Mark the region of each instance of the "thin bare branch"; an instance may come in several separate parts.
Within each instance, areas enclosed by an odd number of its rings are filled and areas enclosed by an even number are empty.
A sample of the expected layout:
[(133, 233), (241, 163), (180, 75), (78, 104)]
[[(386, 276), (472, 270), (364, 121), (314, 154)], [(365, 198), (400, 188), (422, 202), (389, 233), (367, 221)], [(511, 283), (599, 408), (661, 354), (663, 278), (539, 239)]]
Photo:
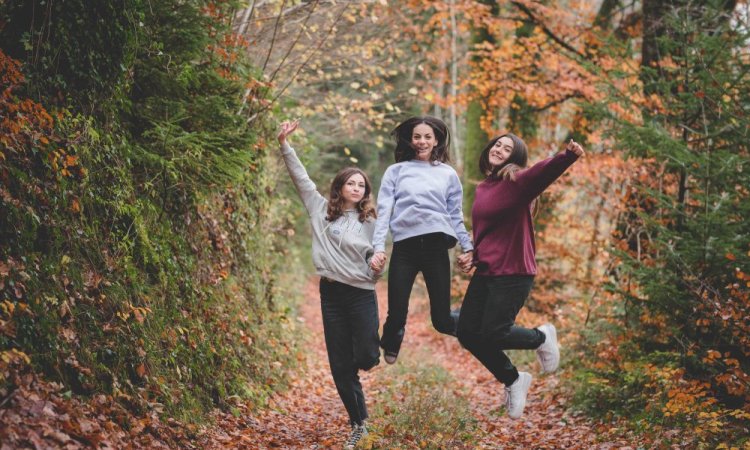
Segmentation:
[(277, 16), (271, 41), (266, 57), (261, 69), (261, 73), (264, 73), (273, 50), (281, 19), (283, 16), (283, 11), (286, 4), (286, 0), (284, 0), (281, 6), (280, 11), (278, 16)]
[(537, 25), (541, 28), (545, 35), (546, 35), (561, 47), (573, 53), (584, 60), (586, 56), (570, 44), (558, 36), (551, 30), (547, 26), (543, 21), (536, 17), (536, 15), (525, 5), (517, 1), (510, 1), (515, 6)]
[(313, 51), (310, 52), (305, 60), (298, 68), (293, 76), (288, 81), (283, 88), (279, 89), (271, 101), (258, 111), (253, 114), (247, 121), (249, 123), (261, 113), (269, 109), (284, 93), (294, 81), (302, 70), (308, 63), (318, 52), (331, 35), (337, 24), (349, 6), (349, 4), (345, 4), (329, 28), (325, 36), (319, 42)]
[(299, 32), (280, 62), (278, 66), (271, 75), (268, 81), (270, 82), (273, 81), (283, 66), (289, 56), (299, 41), (305, 30), (305, 28), (309, 20), (319, 3), (319, 0), (315, 0), (306, 17), (300, 28)]

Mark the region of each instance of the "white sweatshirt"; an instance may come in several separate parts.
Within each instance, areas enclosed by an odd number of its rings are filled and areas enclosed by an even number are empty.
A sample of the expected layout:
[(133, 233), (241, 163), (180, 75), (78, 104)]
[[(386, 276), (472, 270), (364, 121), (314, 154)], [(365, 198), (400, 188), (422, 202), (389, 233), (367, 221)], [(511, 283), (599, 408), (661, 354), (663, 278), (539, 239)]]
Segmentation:
[(411, 160), (394, 164), (388, 167), (382, 179), (378, 197), (378, 217), (373, 241), (375, 251), (384, 251), (387, 232), (390, 228), (394, 243), (412, 237), (437, 232), (441, 232), (457, 239), (464, 251), (474, 250), (470, 237), (465, 227), (462, 210), (463, 193), (460, 180), (454, 169), (448, 164), (417, 160)]

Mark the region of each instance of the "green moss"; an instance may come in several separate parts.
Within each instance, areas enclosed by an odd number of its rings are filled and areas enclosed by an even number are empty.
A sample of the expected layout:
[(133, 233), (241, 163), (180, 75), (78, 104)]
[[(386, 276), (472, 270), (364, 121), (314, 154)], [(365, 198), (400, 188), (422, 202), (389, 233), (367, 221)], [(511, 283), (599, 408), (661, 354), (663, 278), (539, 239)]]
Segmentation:
[[(228, 24), (204, 14), (205, 1), (126, 3), (123, 20), (140, 24), (119, 30), (127, 34), (102, 45), (119, 46), (114, 54), (124, 69), (93, 80), (64, 72), (52, 81), (49, 64), (26, 64), (30, 80), (24, 89), (43, 105), (60, 104), (49, 98), (49, 91), (74, 85), (86, 90), (106, 82), (115, 85), (101, 92), (83, 91), (64, 101), (54, 131), (61, 146), (85, 171), (68, 176), (53, 168), (45, 154), (32, 145), (0, 161), (0, 186), (8, 195), (0, 197), (0, 260), (10, 271), (0, 282), (0, 304), (13, 305), (0, 310), (0, 353), (15, 348), (30, 356), (33, 369), (63, 383), (74, 395), (113, 394), (135, 412), (157, 409), (187, 421), (201, 420), (210, 408), (227, 406), (230, 398), (249, 398), (259, 405), (266, 401), (271, 386), (284, 387), (286, 369), (297, 361), (294, 322), (287, 317), (296, 298), (276, 288), (284, 252), (280, 238), (281, 218), (289, 216), (285, 205), (272, 205), (275, 161), (257, 144), (268, 136), (269, 115), (259, 115), (250, 127), (246, 116), (238, 115), (244, 83), (240, 79), (218, 76), (222, 63), (209, 49), (229, 31)], [(25, 10), (2, 6), (0, 15), (13, 25), (0, 30), (5, 37), (13, 33)], [(42, 53), (54, 42), (66, 42), (73, 34), (39, 42)], [(79, 104), (96, 97), (96, 110), (83, 110)], [(233, 70), (253, 73), (241, 59)], [(80, 29), (87, 29), (87, 14), (79, 13)], [(0, 390), (11, 386), (12, 378), (0, 378)], [(63, 34), (69, 29), (53, 22), (51, 27)], [(77, 58), (73, 50), (64, 57)]]

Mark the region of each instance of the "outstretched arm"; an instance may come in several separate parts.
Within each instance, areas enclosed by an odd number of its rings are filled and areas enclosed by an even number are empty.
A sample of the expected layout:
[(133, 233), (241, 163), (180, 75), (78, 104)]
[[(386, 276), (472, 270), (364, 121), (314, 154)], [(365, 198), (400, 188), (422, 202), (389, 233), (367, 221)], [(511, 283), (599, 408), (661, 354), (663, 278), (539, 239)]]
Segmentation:
[(309, 214), (317, 210), (325, 205), (327, 201), (317, 190), (315, 184), (310, 178), (306, 170), (293, 149), (289, 145), (287, 139), (298, 127), (299, 123), (298, 119), (291, 122), (287, 121), (282, 122), (280, 126), (280, 130), (277, 136), (281, 149), (281, 153), (288, 171), (298, 193), (303, 203)]
[(522, 187), (524, 194), (530, 201), (538, 196), (558, 178), (581, 156), (585, 153), (581, 145), (571, 139), (566, 145), (563, 151), (552, 157), (539, 162), (527, 169), (520, 171), (516, 178), (516, 182)]

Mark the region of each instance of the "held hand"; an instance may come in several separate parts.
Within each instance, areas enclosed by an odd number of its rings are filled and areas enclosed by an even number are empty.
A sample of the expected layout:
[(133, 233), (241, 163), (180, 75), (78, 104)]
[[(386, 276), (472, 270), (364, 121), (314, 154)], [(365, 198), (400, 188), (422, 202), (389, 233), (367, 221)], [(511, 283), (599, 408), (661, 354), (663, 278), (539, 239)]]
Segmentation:
[(384, 252), (376, 252), (371, 259), (370, 266), (372, 270), (378, 273), (382, 272), (384, 268), (386, 260), (386, 256)]
[(464, 273), (468, 273), (473, 265), (473, 252), (469, 251), (458, 256), (457, 261), (459, 267)]
[(585, 154), (583, 147), (578, 143), (571, 139), (566, 145), (565, 149), (574, 153), (579, 157)]
[(280, 126), (280, 130), (277, 136), (278, 141), (281, 146), (286, 142), (286, 138), (295, 131), (298, 127), (299, 123), (299, 119), (296, 119), (292, 121), (286, 121), (282, 122)]

